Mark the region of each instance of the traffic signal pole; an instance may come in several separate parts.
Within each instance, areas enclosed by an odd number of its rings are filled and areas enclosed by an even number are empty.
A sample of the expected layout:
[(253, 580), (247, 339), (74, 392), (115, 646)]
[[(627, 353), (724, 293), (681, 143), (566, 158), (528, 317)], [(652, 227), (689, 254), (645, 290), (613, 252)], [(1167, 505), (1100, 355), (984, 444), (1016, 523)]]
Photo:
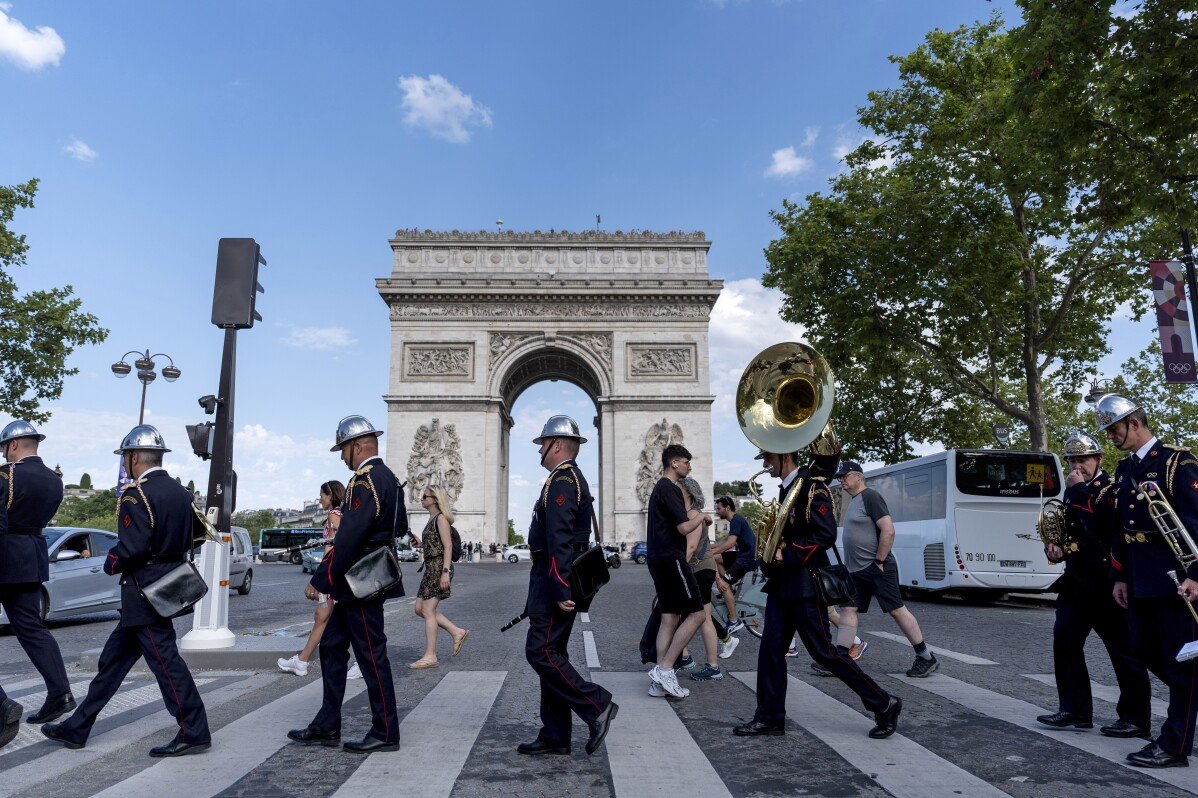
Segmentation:
[(228, 328), (224, 330), (224, 343), (213, 442), (213, 447), (206, 507), (219, 509), (219, 516), (215, 525), (223, 537), (230, 534), (231, 520), (235, 510), (236, 486), (233, 468), (234, 432), (234, 403), (236, 360), (236, 329)]

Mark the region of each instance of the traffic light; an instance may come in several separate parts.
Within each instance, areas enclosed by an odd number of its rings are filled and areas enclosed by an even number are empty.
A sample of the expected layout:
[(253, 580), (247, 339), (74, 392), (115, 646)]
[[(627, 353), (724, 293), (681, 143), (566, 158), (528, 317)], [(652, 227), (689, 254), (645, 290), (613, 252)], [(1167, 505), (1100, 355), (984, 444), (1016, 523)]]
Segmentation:
[(194, 453), (203, 460), (208, 460), (212, 457), (213, 449), (215, 425), (211, 422), (206, 421), (193, 425), (186, 425), (186, 430)]
[(267, 264), (260, 254), (260, 247), (253, 238), (220, 238), (219, 243), (211, 322), (216, 326), (225, 329), (250, 329), (256, 320), (261, 322), (262, 318), (256, 311), (256, 294), (265, 290), (258, 282), (258, 266)]

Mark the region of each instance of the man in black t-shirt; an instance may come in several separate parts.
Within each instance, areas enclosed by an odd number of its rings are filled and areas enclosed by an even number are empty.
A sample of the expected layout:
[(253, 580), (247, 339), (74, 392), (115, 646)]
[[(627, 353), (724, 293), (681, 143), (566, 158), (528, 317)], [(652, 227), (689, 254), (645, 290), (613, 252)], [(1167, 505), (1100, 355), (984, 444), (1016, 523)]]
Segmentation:
[(670, 696), (683, 699), (690, 692), (679, 686), (673, 665), (685, 645), (694, 635), (704, 620), (703, 605), (696, 579), (687, 562), (712, 519), (709, 515), (700, 513), (689, 519), (678, 480), (690, 474), (691, 454), (682, 445), (670, 444), (662, 453), (663, 475), (654, 487), (648, 503), (647, 534), (647, 553), (648, 569), (653, 580), (662, 617), (656, 641), (657, 662), (649, 673), (651, 682)]

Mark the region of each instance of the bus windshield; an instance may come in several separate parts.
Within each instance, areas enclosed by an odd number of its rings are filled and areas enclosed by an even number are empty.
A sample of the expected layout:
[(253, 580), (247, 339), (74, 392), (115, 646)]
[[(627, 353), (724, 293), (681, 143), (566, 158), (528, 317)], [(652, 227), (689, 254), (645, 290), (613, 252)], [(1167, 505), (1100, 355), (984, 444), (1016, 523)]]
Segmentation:
[(957, 453), (956, 484), (960, 493), (983, 496), (1024, 497), (1052, 497), (1059, 493), (1059, 479), (1053, 457), (1046, 453), (987, 450), (983, 451), (965, 451)]

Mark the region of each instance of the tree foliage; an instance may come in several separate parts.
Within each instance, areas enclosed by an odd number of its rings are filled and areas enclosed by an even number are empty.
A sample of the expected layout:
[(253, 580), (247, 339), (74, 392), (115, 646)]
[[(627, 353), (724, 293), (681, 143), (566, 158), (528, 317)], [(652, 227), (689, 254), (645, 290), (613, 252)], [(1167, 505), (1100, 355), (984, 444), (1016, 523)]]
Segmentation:
[(1167, 444), (1189, 447), (1198, 442), (1198, 388), (1192, 385), (1166, 384), (1159, 338), (1154, 340), (1146, 349), (1123, 363), (1121, 375), (1111, 381), (1110, 388), (1113, 392), (1130, 397), (1143, 407), (1148, 417), (1150, 429)]
[(256, 545), (259, 543), (261, 529), (270, 528), (276, 526), (276, 519), (272, 511), (267, 509), (253, 511), (245, 511), (234, 514), (232, 525), (239, 526), (246, 528), (250, 535), (252, 543)]
[(84, 472), (81, 477), (79, 484), (80, 488), (88, 490), (92, 489), (92, 480), (89, 473)]
[(58, 526), (79, 527), (117, 531), (116, 520), (116, 512), (117, 504), (115, 487), (98, 493), (88, 498), (71, 497), (64, 499), (53, 521)]
[(516, 532), (515, 521), (509, 518), (507, 525), (507, 545), (517, 545), (525, 542), (525, 538)]
[(25, 264), (29, 246), (24, 235), (13, 232), (11, 225), (17, 208), (32, 208), (39, 181), (32, 179), (16, 186), (0, 186), (0, 413), (39, 422), (49, 419), (49, 412), (42, 409), (43, 402), (61, 397), (64, 378), (79, 371), (66, 365), (68, 357), (78, 346), (101, 343), (108, 335), (95, 316), (80, 311), (81, 300), (74, 296), (71, 286), (20, 293), (11, 271)]
[(891, 462), (911, 456), (913, 441), (965, 446), (988, 442), (993, 420), (1016, 421), (1033, 449), (1047, 446), (1052, 417), (1108, 351), (1109, 320), (1116, 305), (1132, 302), (1137, 318), (1142, 311), (1144, 275), (1129, 266), (1168, 251), (1164, 230), (1151, 219), (1132, 218), (1126, 206), (1095, 187), (1084, 139), (1060, 134), (1069, 123), (1052, 104), (1054, 96), (1027, 81), (1021, 71), (1022, 43), (995, 18), (949, 32), (936, 30), (913, 52), (897, 58), (899, 86), (870, 93), (858, 120), (872, 135), (846, 158), (847, 170), (831, 180), (828, 191), (809, 195), (801, 204), (787, 201), (773, 215), (782, 235), (768, 246), (765, 283), (785, 292), (783, 316), (808, 328), (811, 342), (828, 358), (839, 378), (836, 424), (853, 452)]

